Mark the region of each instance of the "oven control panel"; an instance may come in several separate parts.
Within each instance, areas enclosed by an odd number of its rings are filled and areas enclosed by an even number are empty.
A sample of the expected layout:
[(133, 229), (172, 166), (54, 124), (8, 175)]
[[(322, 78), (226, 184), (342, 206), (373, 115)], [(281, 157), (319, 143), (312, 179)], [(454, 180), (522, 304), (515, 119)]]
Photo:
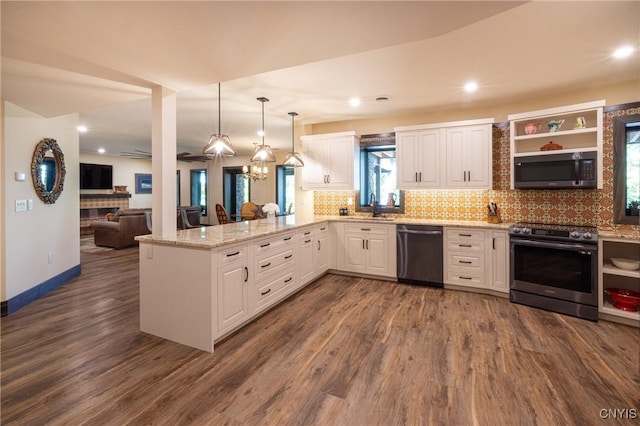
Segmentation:
[(512, 236), (519, 236), (533, 238), (548, 239), (564, 241), (579, 241), (587, 243), (597, 243), (597, 232), (595, 228), (585, 227), (574, 227), (559, 225), (539, 225), (517, 224), (509, 227), (509, 234)]

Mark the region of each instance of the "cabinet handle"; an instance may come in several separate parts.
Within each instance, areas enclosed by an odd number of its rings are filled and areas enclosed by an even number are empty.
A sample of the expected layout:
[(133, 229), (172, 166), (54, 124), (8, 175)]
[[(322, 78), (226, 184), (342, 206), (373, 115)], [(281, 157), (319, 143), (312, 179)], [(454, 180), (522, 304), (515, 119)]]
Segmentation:
[(262, 297), (263, 296), (269, 293), (270, 293), (271, 289), (269, 289), (265, 292), (261, 292)]
[(473, 245), (467, 244), (459, 244), (459, 247), (471, 248), (472, 246)]
[(366, 249), (368, 250), (369, 249), (368, 244), (368, 242), (370, 241), (366, 240)]
[(496, 249), (495, 245), (496, 239), (494, 238), (496, 237), (492, 238), (492, 247), (494, 251)]
[(363, 250), (365, 249), (365, 241), (363, 238), (362, 242)]
[(245, 273), (245, 277), (244, 282), (247, 282), (248, 280), (249, 275), (248, 270), (248, 269), (245, 265), (244, 269)]
[(322, 227), (321, 229), (320, 227), (320, 231), (325, 231), (326, 229), (326, 227)]
[(310, 240), (312, 239), (307, 239), (309, 240), (305, 240), (304, 243), (306, 244), (312, 241)]
[(467, 277), (461, 276), (458, 278), (466, 280), (472, 280), (472, 279), (471, 277)]
[(418, 182), (418, 172), (415, 172), (415, 182)]
[(226, 256), (229, 257), (235, 256), (239, 254), (241, 252), (237, 251), (233, 253), (227, 253)]
[(262, 248), (270, 246), (270, 243), (264, 243), (266, 244), (261, 244), (260, 247)]
[(269, 263), (262, 265), (261, 264), (261, 268), (265, 268), (270, 266), (271, 265), (270, 261)]
[(464, 264), (472, 264), (472, 261), (467, 261), (459, 260), (459, 263)]
[(289, 255), (284, 257), (284, 259), (288, 259), (292, 257), (294, 255), (291, 254)]
[(320, 240), (316, 241), (318, 242), (318, 250), (317, 248), (318, 252), (321, 248), (321, 244)]
[(361, 231), (369, 231), (372, 229), (368, 228), (361, 228)]
[(472, 234), (459, 234), (460, 237), (472, 237)]
[(287, 283), (291, 281), (292, 279), (292, 277), (287, 278), (289, 279), (284, 280), (285, 283)]
[(291, 240), (291, 238), (293, 237), (290, 236), (285, 238), (282, 240), (287, 241)]
[(419, 172), (419, 182), (422, 182), (422, 172)]
[(304, 233), (305, 236), (310, 234), (312, 232), (310, 231)]
[(471, 182), (471, 171), (468, 171), (468, 182)]

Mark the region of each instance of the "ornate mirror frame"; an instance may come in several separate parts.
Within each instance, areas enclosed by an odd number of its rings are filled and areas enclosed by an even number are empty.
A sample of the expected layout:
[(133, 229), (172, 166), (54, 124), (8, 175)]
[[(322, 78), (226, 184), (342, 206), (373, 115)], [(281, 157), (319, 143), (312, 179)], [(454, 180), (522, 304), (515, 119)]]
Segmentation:
[[(32, 181), (36, 192), (41, 200), (47, 204), (54, 204), (63, 190), (66, 171), (63, 153), (55, 139), (45, 138), (39, 142), (34, 151), (31, 166)], [(56, 165), (55, 181), (52, 190), (48, 192), (40, 177), (40, 169), (44, 162), (44, 158), (50, 150), (53, 154)]]

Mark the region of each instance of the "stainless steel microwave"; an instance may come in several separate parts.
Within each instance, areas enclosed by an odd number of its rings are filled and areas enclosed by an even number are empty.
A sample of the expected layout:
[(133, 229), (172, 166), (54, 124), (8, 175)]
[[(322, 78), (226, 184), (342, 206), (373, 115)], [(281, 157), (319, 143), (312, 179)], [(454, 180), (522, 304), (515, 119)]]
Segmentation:
[(519, 189), (584, 189), (597, 187), (597, 153), (593, 151), (583, 152), (567, 153), (514, 157), (514, 188)]

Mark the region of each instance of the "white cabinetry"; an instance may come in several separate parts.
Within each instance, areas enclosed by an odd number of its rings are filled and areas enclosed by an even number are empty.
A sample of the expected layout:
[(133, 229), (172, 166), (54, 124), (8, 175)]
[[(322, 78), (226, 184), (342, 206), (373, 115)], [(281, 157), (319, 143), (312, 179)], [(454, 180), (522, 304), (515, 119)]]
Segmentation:
[(610, 258), (623, 258), (636, 260), (640, 260), (640, 241), (635, 240), (608, 238), (600, 238), (599, 245), (599, 264), (600, 268), (599, 283), (599, 311), (600, 317), (624, 323), (631, 325), (640, 326), (640, 312), (631, 312), (614, 307), (614, 302), (609, 295), (605, 294), (605, 289), (615, 288), (634, 291), (640, 293), (640, 270), (627, 270), (616, 267), (612, 262)]
[(506, 231), (459, 228), (447, 228), (445, 232), (444, 279), (446, 284), (492, 290), (503, 293), (509, 293), (508, 279), (509, 257), (508, 236)]
[(337, 269), (341, 271), (396, 278), (396, 250), (395, 225), (364, 223), (338, 224), (337, 235)]
[(493, 119), (474, 120), (395, 128), (396, 134), (396, 146), (398, 161), (398, 185), (400, 189), (492, 189), (492, 138), (491, 125)]
[(398, 179), (398, 184), (401, 189), (439, 188), (441, 185), (441, 177), (440, 166), (441, 162), (440, 153), (441, 129), (427, 129), (429, 130), (416, 131), (398, 132), (396, 136), (397, 167)]
[(302, 136), (302, 154), (305, 166), (302, 170), (302, 189), (349, 190), (358, 189), (359, 185), (359, 140), (355, 132), (343, 132), (341, 133)]
[[(586, 152), (591, 151), (597, 153), (597, 188), (602, 190), (602, 180), (603, 160), (602, 156), (603, 126), (603, 108), (605, 101), (601, 100), (592, 102), (509, 115), (510, 126), (511, 164), (512, 175), (511, 188), (514, 189), (514, 158), (536, 155), (547, 155), (565, 153)], [(562, 149), (541, 151), (542, 147), (552, 142), (559, 145)], [(548, 123), (552, 121), (561, 121), (562, 123), (558, 129), (550, 132)]]
[(249, 284), (250, 274), (248, 260), (248, 244), (228, 246), (223, 250), (213, 253), (217, 258), (217, 319), (216, 336), (220, 337), (245, 321), (249, 316), (250, 311), (249, 304)]
[(331, 263), (332, 241), (330, 235), (330, 228), (328, 223), (321, 224), (307, 227), (297, 231), (298, 245), (298, 251), (299, 255), (296, 263), (297, 267), (296, 271), (298, 283), (298, 287), (305, 285), (331, 268)]
[(301, 286), (310, 281), (315, 277), (315, 271), (313, 257), (314, 259), (314, 244), (313, 227), (308, 227), (297, 232), (298, 246), (298, 260), (296, 264), (297, 283)]
[(313, 259), (314, 271), (314, 278), (323, 274), (330, 268), (330, 254), (331, 250), (329, 224), (325, 223), (320, 225), (316, 225), (314, 231), (314, 241), (315, 243)]
[(492, 273), (491, 289), (509, 294), (509, 243), (507, 231), (490, 231), (491, 237), (492, 259), (491, 271)]
[(287, 295), (288, 291), (296, 286), (295, 273), (295, 264), (297, 260), (294, 233), (284, 233), (274, 237), (253, 242), (254, 265), (254, 282), (251, 300), (254, 313), (259, 313), (275, 303)]
[(486, 125), (454, 127), (446, 129), (446, 177), (445, 184), (447, 188), (491, 188), (492, 174), (491, 125)]

